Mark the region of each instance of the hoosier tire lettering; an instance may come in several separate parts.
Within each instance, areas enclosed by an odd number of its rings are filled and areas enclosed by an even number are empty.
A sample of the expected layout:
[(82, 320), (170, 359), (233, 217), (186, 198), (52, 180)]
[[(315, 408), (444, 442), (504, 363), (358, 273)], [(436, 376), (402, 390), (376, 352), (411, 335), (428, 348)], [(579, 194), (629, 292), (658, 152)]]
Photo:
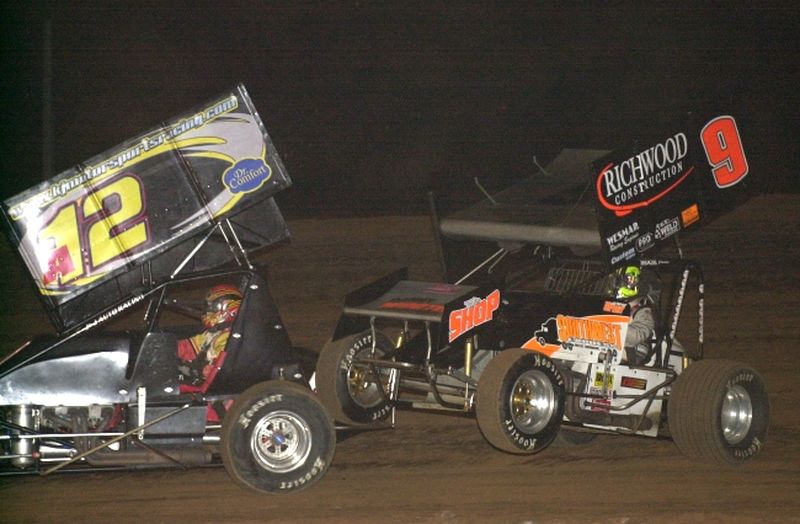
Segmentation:
[(266, 493), (282, 493), (301, 490), (312, 485), (324, 476), (333, 458), (336, 441), (335, 429), (332, 421), (322, 405), (309, 389), (293, 382), (276, 380), (256, 384), (238, 396), (223, 421), (220, 451), (224, 465), (230, 476), (242, 487)]
[(360, 336), (356, 337), (351, 347), (347, 351), (344, 357), (339, 364), (339, 368), (344, 371), (348, 371), (352, 364), (355, 356), (365, 350), (371, 349), (372, 345), (372, 335), (368, 333)]
[(734, 449), (734, 456), (740, 460), (744, 460), (749, 458), (759, 452), (763, 448), (763, 444), (758, 437), (754, 437), (749, 447), (745, 449)]
[(250, 424), (255, 413), (263, 407), (272, 403), (279, 402), (283, 399), (283, 395), (279, 394), (275, 395), (272, 395), (255, 403), (250, 409), (239, 417), (239, 424), (246, 429)]
[(748, 382), (746, 383), (752, 382), (755, 376), (753, 373), (743, 372), (732, 378), (726, 385), (730, 388), (735, 384), (739, 383)]
[(513, 420), (507, 419), (505, 422), (506, 429), (510, 437), (517, 446), (522, 449), (534, 449), (536, 445), (536, 438), (526, 437), (515, 427)]
[[(388, 384), (388, 371), (376, 365), (364, 363), (361, 359), (369, 356), (373, 347), (373, 336), (371, 330), (329, 342), (322, 350), (317, 362), (316, 381), (320, 400), (337, 421), (350, 425), (371, 425), (379, 423), (390, 416), (392, 407), (385, 389)], [(381, 332), (377, 330), (375, 342), (375, 358), (380, 359), (395, 349), (392, 342)]]
[(667, 408), (670, 433), (679, 450), (690, 458), (725, 463), (740, 463), (754, 456), (763, 448), (769, 426), (769, 402), (764, 381), (758, 373), (747, 365), (732, 361), (719, 359), (705, 359), (692, 364), (682, 372), (672, 386)]
[(303, 486), (312, 480), (322, 471), (328, 466), (322, 459), (318, 458), (317, 459), (310, 470), (298, 479), (289, 481), (282, 481), (279, 487), (282, 490), (290, 490), (302, 487)]
[(476, 396), (476, 416), (479, 428), (489, 443), (503, 451), (519, 454), (532, 454), (546, 448), (555, 438), (559, 431), (564, 412), (565, 382), (556, 364), (549, 358), (541, 354), (521, 349), (509, 349), (501, 352), (489, 363), (481, 376)]

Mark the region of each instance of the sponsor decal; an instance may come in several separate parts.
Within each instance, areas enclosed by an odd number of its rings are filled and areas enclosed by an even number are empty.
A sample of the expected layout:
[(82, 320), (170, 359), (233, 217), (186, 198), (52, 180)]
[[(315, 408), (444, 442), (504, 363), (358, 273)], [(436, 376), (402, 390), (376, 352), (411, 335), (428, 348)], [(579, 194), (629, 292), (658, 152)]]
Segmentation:
[(222, 182), (233, 194), (244, 193), (250, 193), (259, 189), (271, 176), (271, 168), (261, 159), (251, 158), (247, 158), (238, 161), (236, 164), (224, 171), (222, 178)]
[(601, 412), (606, 413), (610, 412), (611, 402), (609, 399), (596, 399), (592, 401), (591, 411), (596, 412)]
[(15, 221), (21, 219), (29, 208), (40, 209), (76, 190), (98, 182), (101, 177), (108, 176), (150, 157), (168, 150), (179, 149), (182, 145), (180, 138), (188, 132), (206, 125), (218, 118), (238, 108), (239, 102), (235, 96), (230, 96), (187, 118), (181, 120), (166, 128), (162, 128), (154, 134), (147, 135), (134, 145), (99, 163), (83, 167), (76, 176), (50, 183), (45, 190), (9, 209), (9, 216)]
[(658, 240), (663, 240), (671, 236), (676, 233), (680, 230), (680, 224), (677, 217), (674, 217), (663, 220), (656, 225), (655, 230), (655, 238)]
[(636, 257), (635, 247), (631, 247), (622, 253), (618, 255), (613, 256), (611, 259), (611, 266), (615, 265), (622, 261), (631, 260)]
[(43, 274), (42, 279), (44, 285), (47, 286), (53, 283), (59, 283), (59, 288), (64, 274), (65, 275), (73, 274), (76, 270), (72, 255), (68, 245), (62, 245), (54, 250), (47, 259), (47, 267)]
[(621, 326), (618, 324), (587, 318), (579, 318), (568, 316), (559, 315), (555, 318), (558, 331), (558, 336), (561, 341), (566, 341), (572, 339), (593, 341), (612, 345), (617, 348), (622, 348), (621, 330)]
[(112, 308), (112, 309), (101, 315), (94, 320), (84, 325), (78, 332), (79, 333), (85, 332), (102, 323), (116, 316), (126, 310), (132, 307), (144, 299), (144, 295), (138, 295)]
[(400, 310), (426, 312), (437, 314), (443, 313), (444, 309), (444, 305), (426, 302), (422, 300), (392, 300), (384, 303), (380, 305), (380, 309)]
[(500, 302), (500, 292), (496, 289), (484, 298), (474, 297), (464, 302), (464, 308), (452, 311), (449, 317), (449, 342), (451, 342), (465, 333), (478, 326), (492, 320), (494, 312), (498, 309)]
[(621, 381), (621, 386), (623, 387), (635, 389), (643, 391), (647, 389), (647, 380), (640, 378), (622, 376)]
[(693, 205), (683, 210), (681, 214), (682, 223), (684, 228), (695, 222), (699, 220), (700, 216), (699, 211), (697, 204), (693, 204)]
[(654, 238), (652, 232), (648, 232), (643, 234), (636, 240), (636, 244), (635, 248), (638, 253), (641, 253), (654, 246)]
[(626, 304), (609, 301), (604, 304), (604, 309), (611, 314), (605, 315), (595, 315), (584, 317), (576, 317), (565, 315), (558, 315), (547, 320), (522, 347), (539, 351), (549, 354), (569, 344), (577, 344), (604, 349), (616, 348), (618, 350), (623, 347), (622, 327), (630, 321), (630, 317), (607, 310), (613, 310), (624, 312)]
[(450, 294), (456, 292), (460, 289), (459, 286), (451, 284), (443, 283), (435, 283), (426, 288), (426, 292), (437, 294)]
[(540, 329), (534, 333), (534, 338), (539, 345), (540, 346), (545, 346), (548, 342), (555, 343), (559, 342), (555, 318), (550, 318), (545, 323), (541, 324)]
[(627, 225), (622, 229), (606, 237), (606, 242), (608, 245), (610, 251), (615, 251), (621, 248), (639, 236), (639, 223), (635, 221)]
[[(583, 402), (584, 409), (588, 409), (593, 412), (601, 412), (606, 413), (610, 412), (611, 400), (607, 398), (593, 398)], [(603, 388), (589, 387), (589, 394), (598, 397), (605, 395)]]
[(670, 265), (671, 261), (664, 259), (642, 259), (639, 264), (643, 267), (655, 267), (659, 266)]
[[(688, 269), (684, 269), (681, 278), (681, 284), (680, 284), (677, 298), (675, 302), (674, 311), (680, 312), (682, 308), (686, 287), (690, 273)], [(677, 314), (673, 316), (670, 328), (670, 338), (674, 338), (677, 331), (678, 323), (681, 315)], [(702, 335), (703, 320), (702, 315), (702, 306), (700, 309), (700, 316), (699, 320), (700, 324), (701, 334)], [(703, 292), (701, 287), (700, 292), (701, 294)]]
[(611, 163), (603, 167), (596, 180), (596, 190), (599, 202), (618, 216), (625, 216), (635, 209), (647, 206), (663, 198), (681, 184), (694, 171), (694, 166), (685, 167), (684, 162), (688, 153), (688, 143), (686, 135), (680, 132), (617, 164)]
[(617, 314), (623, 314), (625, 309), (626, 305), (625, 303), (606, 301), (603, 306), (603, 311), (610, 313)]
[(614, 380), (614, 375), (610, 373), (606, 374), (601, 371), (597, 371), (595, 375), (594, 382), (594, 387), (607, 390), (612, 389)]

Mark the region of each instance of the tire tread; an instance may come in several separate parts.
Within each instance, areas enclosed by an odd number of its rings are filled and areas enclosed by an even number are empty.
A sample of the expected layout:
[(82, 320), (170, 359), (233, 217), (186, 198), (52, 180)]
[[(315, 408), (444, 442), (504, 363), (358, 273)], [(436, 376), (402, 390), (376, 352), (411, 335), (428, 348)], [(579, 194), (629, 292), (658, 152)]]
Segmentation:
[(673, 385), (668, 404), (668, 422), (671, 436), (676, 445), (683, 454), (690, 458), (708, 461), (734, 463), (740, 462), (730, 452), (728, 448), (722, 440), (721, 431), (720, 408), (726, 385), (731, 378), (742, 371), (755, 374), (763, 385), (760, 375), (750, 367), (735, 361), (722, 359), (710, 359), (695, 362), (684, 370)]

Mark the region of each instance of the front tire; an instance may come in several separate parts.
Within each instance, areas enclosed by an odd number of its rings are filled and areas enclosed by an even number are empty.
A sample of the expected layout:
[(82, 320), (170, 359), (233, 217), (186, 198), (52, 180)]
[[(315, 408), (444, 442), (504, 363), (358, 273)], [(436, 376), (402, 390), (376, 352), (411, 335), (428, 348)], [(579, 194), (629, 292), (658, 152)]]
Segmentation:
[(388, 371), (360, 361), (366, 357), (382, 358), (394, 349), (390, 339), (380, 332), (376, 332), (374, 356), (372, 353), (373, 337), (371, 330), (329, 342), (320, 353), (316, 371), (316, 383), (319, 396), (321, 401), (338, 422), (358, 426), (373, 425), (387, 419), (391, 413), (391, 406), (388, 399)]
[(278, 493), (302, 490), (312, 485), (324, 476), (333, 459), (336, 437), (333, 423), (322, 405), (308, 389), (298, 384), (284, 381), (269, 381), (254, 385), (239, 396), (225, 416), (222, 427), (221, 452), (223, 463), (230, 476), (241, 486), (261, 492)]
[(702, 360), (692, 364), (683, 371), (672, 387), (668, 405), (668, 422), (671, 436), (679, 449), (689, 458), (736, 464), (751, 458), (762, 449), (767, 435), (769, 419), (769, 403), (764, 380), (753, 368), (733, 361), (723, 360)]
[(553, 361), (541, 354), (521, 349), (508, 349), (500, 353), (489, 363), (481, 377), (476, 396), (476, 416), (479, 428), (488, 442), (500, 450), (517, 454), (533, 454), (547, 447), (556, 437), (559, 431), (564, 412), (565, 387), (563, 377)]

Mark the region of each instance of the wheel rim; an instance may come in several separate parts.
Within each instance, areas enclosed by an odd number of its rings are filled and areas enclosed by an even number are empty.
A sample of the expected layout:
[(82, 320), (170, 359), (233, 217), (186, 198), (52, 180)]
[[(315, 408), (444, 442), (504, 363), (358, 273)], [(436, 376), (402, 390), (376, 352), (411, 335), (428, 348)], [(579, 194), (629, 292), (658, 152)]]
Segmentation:
[(369, 408), (379, 405), (385, 400), (386, 394), (383, 390), (383, 386), (380, 379), (380, 371), (376, 371), (368, 365), (355, 363), (348, 369), (347, 380), (347, 385), (349, 394), (355, 403), (362, 407)]
[(753, 407), (750, 395), (746, 389), (740, 385), (732, 385), (728, 389), (722, 405), (721, 424), (724, 437), (727, 442), (732, 445), (737, 444), (743, 440), (747, 435), (752, 424), (753, 412)]
[(537, 370), (529, 370), (522, 374), (515, 382), (510, 395), (511, 416), (516, 427), (530, 434), (535, 434), (547, 426), (557, 408), (556, 393), (552, 383), (545, 374)]
[(301, 466), (306, 460), (310, 454), (312, 441), (310, 428), (304, 420), (293, 413), (288, 411), (276, 411), (265, 416), (256, 424), (250, 438), (250, 446), (253, 456), (261, 467), (277, 473), (284, 473), (289, 472)]

